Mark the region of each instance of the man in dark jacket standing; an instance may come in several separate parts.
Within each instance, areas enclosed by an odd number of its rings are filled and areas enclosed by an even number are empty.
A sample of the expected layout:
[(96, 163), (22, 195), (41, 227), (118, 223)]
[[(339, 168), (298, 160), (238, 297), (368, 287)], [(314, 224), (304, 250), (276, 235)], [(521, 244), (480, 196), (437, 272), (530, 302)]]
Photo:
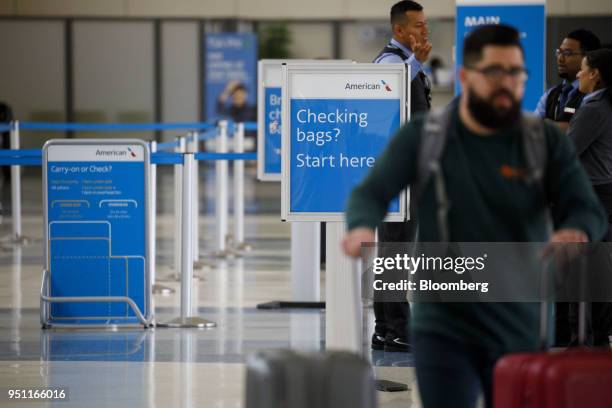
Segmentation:
[[(390, 13), (390, 20), (393, 36), (390, 41), (374, 60), (375, 63), (385, 64), (390, 63), (403, 63), (410, 67), (410, 79), (411, 83), (410, 102), (411, 116), (419, 112), (427, 112), (431, 106), (431, 86), (429, 80), (423, 71), (423, 65), (431, 52), (432, 46), (428, 40), (428, 26), (422, 6), (414, 1), (404, 0), (392, 6)], [(374, 301), (374, 310), (376, 322), (375, 331), (372, 337), (372, 349), (394, 352), (407, 352), (411, 351), (408, 329), (408, 322), (410, 314), (410, 307), (408, 302), (380, 302)], [(379, 242), (405, 242), (415, 240), (417, 220), (411, 219), (406, 222), (383, 223), (379, 228)], [(411, 204), (410, 215), (415, 214)]]
[(538, 103), (535, 113), (539, 116), (555, 122), (563, 131), (567, 130), (569, 122), (576, 111), (580, 106), (584, 95), (578, 88), (578, 81), (576, 76), (580, 69), (581, 62), (586, 52), (601, 48), (601, 43), (598, 37), (589, 30), (578, 29), (569, 33), (563, 40), (556, 52), (557, 69), (559, 77), (563, 79), (561, 83), (547, 90)]

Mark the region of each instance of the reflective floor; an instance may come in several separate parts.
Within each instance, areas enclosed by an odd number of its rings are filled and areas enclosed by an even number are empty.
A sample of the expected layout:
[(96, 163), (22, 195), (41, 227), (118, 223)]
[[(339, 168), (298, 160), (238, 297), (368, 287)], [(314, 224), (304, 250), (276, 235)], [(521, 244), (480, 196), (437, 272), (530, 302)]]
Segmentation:
[[(250, 353), (264, 349), (288, 348), (313, 351), (325, 349), (324, 311), (314, 310), (269, 311), (256, 309), (257, 304), (273, 300), (289, 300), (291, 296), (290, 273), (290, 226), (280, 222), (280, 184), (255, 182), (254, 167), (247, 170), (245, 192), (247, 213), (245, 230), (246, 240), (254, 249), (240, 257), (222, 259), (211, 256), (214, 228), (214, 185), (211, 170), (203, 167), (200, 172), (201, 187), (199, 196), (202, 216), (199, 221), (201, 259), (203, 266), (195, 271), (194, 290), (197, 306), (196, 315), (217, 323), (217, 328), (203, 330), (158, 328), (145, 330), (136, 328), (114, 330), (94, 329), (41, 329), (39, 318), (39, 301), (42, 261), (41, 179), (36, 170), (29, 170), (23, 178), (23, 232), (31, 240), (22, 246), (13, 245), (5, 239), (0, 242), (0, 399), (1, 407), (51, 406), (66, 407), (117, 406), (128, 407), (243, 407), (245, 360)], [(174, 230), (172, 176), (170, 167), (159, 169), (156, 270), (157, 282), (177, 291), (169, 296), (156, 295), (154, 299), (156, 322), (165, 322), (179, 315), (179, 282), (174, 279), (173, 260)], [(364, 336), (364, 355), (373, 361), (378, 378), (408, 383), (409, 392), (379, 393), (380, 407), (401, 407), (418, 406), (412, 367), (412, 356), (407, 353), (369, 352), (369, 336)], [(59, 402), (16, 401), (7, 399), (8, 389), (24, 389), (38, 387), (53, 387), (67, 390), (68, 400)], [(1, 199), (5, 210), (10, 208), (10, 188), (4, 184)], [(10, 217), (6, 217), (0, 225), (0, 237), (10, 234)], [(368, 326), (372, 324), (371, 310), (365, 308)]]

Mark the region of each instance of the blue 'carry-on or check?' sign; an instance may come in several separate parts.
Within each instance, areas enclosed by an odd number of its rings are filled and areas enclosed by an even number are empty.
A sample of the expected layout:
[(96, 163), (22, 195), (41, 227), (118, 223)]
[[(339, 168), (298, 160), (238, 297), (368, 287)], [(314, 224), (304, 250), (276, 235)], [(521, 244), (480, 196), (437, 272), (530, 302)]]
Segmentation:
[(42, 325), (75, 324), (104, 324), (147, 323), (151, 313), (149, 303), (149, 269), (147, 241), (148, 178), (149, 152), (145, 142), (132, 140), (76, 140), (51, 141), (45, 145), (43, 154), (45, 211), (45, 232), (46, 272), (44, 277), (42, 299), (50, 299), (42, 305)]

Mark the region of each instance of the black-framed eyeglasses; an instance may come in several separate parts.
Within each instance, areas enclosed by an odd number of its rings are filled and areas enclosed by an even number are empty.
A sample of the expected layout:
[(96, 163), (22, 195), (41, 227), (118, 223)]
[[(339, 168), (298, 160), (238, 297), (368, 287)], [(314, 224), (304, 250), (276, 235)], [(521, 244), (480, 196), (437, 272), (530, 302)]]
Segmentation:
[(555, 55), (557, 58), (561, 56), (566, 57), (564, 58), (570, 57), (576, 55), (583, 55), (583, 53), (581, 52), (574, 52), (568, 49), (556, 49), (555, 51)]
[(523, 67), (517, 67), (505, 68), (496, 64), (491, 66), (483, 67), (484, 68), (467, 67), (466, 69), (472, 70), (480, 73), (485, 76), (488, 80), (493, 81), (501, 81), (505, 76), (509, 76), (511, 79), (519, 81), (525, 81), (528, 77), (528, 71)]

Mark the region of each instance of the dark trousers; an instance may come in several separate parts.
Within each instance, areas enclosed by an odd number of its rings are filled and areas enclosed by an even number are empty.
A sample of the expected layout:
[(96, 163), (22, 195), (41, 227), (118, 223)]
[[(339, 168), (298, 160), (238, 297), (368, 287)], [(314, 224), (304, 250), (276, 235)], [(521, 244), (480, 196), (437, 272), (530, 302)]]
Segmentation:
[[(612, 303), (608, 302), (595, 302), (591, 304), (591, 330), (594, 346), (605, 346), (609, 347), (610, 344), (608, 336), (612, 334)], [(594, 186), (595, 191), (605, 209), (608, 221), (608, 226), (606, 235), (602, 241), (612, 243), (612, 183)]]
[(408, 327), (410, 316), (410, 306), (408, 302), (377, 302), (375, 301), (373, 306), (375, 317), (375, 332), (381, 335), (393, 338), (399, 337), (403, 339), (409, 339), (408, 333), (409, 333)]
[(501, 356), (483, 347), (462, 343), (444, 336), (419, 332), (414, 332), (412, 338), (412, 342), (418, 387), (424, 408), (475, 408), (480, 392), (484, 393), (486, 407), (490, 408), (494, 405), (492, 401), (493, 389), (493, 374), (495, 363)]
[(612, 183), (608, 184), (598, 185), (593, 185), (595, 192), (603, 206), (607, 216), (608, 220), (608, 228), (603, 240), (605, 242), (612, 242)]
[[(584, 345), (598, 347), (610, 347), (609, 337), (612, 326), (612, 308), (610, 303), (606, 302), (593, 302), (591, 303), (586, 303), (585, 321), (586, 325), (586, 336)], [(579, 303), (556, 302), (555, 317), (556, 327), (555, 338), (556, 346), (563, 347), (571, 346), (572, 347), (580, 345), (578, 340), (579, 314)]]
[[(376, 301), (376, 298), (373, 305), (375, 317), (375, 332), (381, 335), (394, 338), (399, 337), (405, 339), (409, 339), (409, 332), (408, 328), (410, 316), (410, 304), (406, 301), (386, 302)], [(383, 223), (379, 229), (379, 242), (411, 242), (415, 240), (417, 223), (413, 221), (405, 222)], [(394, 256), (390, 254), (387, 256)]]
[[(609, 348), (610, 344), (608, 336), (612, 333), (612, 303), (608, 302), (594, 302), (587, 304), (586, 313), (586, 345), (600, 347), (605, 346)], [(560, 346), (574, 345), (578, 345), (578, 303), (562, 303), (560, 302), (556, 304), (556, 344)], [(612, 243), (612, 183), (601, 185), (593, 185), (594, 189), (607, 214), (608, 224), (607, 232), (602, 241)]]

